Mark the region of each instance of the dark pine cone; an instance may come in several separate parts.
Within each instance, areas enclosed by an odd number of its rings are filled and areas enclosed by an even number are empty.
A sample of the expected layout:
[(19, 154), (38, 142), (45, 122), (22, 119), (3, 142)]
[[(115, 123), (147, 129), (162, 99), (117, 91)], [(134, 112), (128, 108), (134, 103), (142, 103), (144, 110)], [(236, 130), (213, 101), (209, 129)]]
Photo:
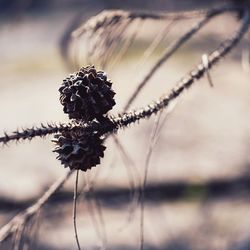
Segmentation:
[(102, 71), (98, 71), (92, 66), (80, 68), (80, 71), (70, 75), (70, 76), (63, 81), (62, 85), (59, 90), (60, 94), (60, 101), (64, 108), (64, 112), (68, 114), (70, 119), (82, 119), (86, 121), (94, 120), (92, 119), (101, 117), (109, 111), (115, 104), (114, 98), (115, 92), (111, 89), (112, 83), (111, 81), (107, 79), (106, 73)]
[(54, 152), (58, 153), (57, 160), (58, 158), (65, 167), (69, 167), (72, 171), (72, 169), (79, 169), (83, 171), (86, 171), (99, 164), (100, 164), (100, 158), (104, 156), (104, 151), (106, 147), (102, 145), (103, 140), (96, 134), (89, 134), (81, 132), (70, 132), (66, 132), (55, 135), (55, 140), (52, 140), (56, 143), (56, 147)]

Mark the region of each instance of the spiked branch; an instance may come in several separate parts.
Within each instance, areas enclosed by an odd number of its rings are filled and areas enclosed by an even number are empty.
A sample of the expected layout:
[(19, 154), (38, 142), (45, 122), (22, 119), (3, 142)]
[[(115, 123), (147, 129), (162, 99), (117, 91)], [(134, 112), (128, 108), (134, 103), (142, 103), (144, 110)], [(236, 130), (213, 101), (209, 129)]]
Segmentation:
[(59, 123), (61, 124), (58, 124), (54, 123), (45, 125), (41, 123), (40, 127), (34, 127), (26, 129), (18, 130), (15, 131), (10, 134), (4, 133), (4, 136), (0, 137), (0, 143), (5, 144), (6, 144), (11, 141), (15, 141), (17, 142), (21, 140), (31, 140), (35, 137), (44, 137), (51, 134), (55, 134), (59, 132), (65, 132), (74, 129), (78, 130), (79, 126), (83, 128), (88, 125), (86, 124), (78, 124), (74, 122), (66, 124)]
[(127, 111), (138, 95), (139, 93), (146, 84), (152, 77), (155, 73), (172, 55), (184, 44), (190, 39), (214, 17), (217, 15), (225, 13), (225, 11), (230, 11), (234, 10), (235, 12), (235, 9), (231, 9), (229, 6), (229, 8), (223, 9), (216, 9), (209, 11), (201, 21), (197, 23), (189, 30), (182, 36), (179, 38), (180, 39), (169, 47), (163, 55), (151, 69), (144, 78), (139, 84), (136, 89), (132, 96), (130, 97), (125, 106), (125, 111)]
[[(153, 114), (157, 113), (164, 108), (168, 108), (172, 102), (176, 100), (183, 92), (191, 87), (193, 83), (203, 77), (206, 72), (208, 71), (235, 47), (242, 38), (247, 31), (249, 27), (250, 18), (249, 15), (249, 10), (246, 10), (244, 14), (243, 20), (240, 28), (235, 33), (232, 37), (228, 39), (221, 43), (219, 47), (208, 55), (208, 65), (206, 65), (202, 62), (197, 65), (193, 70), (180, 80), (172, 90), (167, 94), (163, 96), (156, 101), (146, 107), (139, 110), (132, 111), (119, 116), (118, 118), (113, 118), (113, 130), (128, 126), (129, 124), (134, 123), (142, 119), (149, 118)], [(111, 130), (105, 132), (113, 132)]]
[[(143, 108), (118, 115), (119, 116), (110, 118), (111, 123), (99, 123), (95, 122), (85, 123), (77, 123), (75, 122), (66, 124), (42, 126), (38, 128), (24, 129), (22, 132), (16, 131), (11, 135), (6, 134), (2, 137), (0, 137), (0, 143), (6, 144), (11, 141), (16, 141), (28, 139), (30, 140), (35, 137), (41, 137), (59, 132), (74, 130), (83, 130), (88, 133), (94, 131), (98, 131), (100, 135), (115, 133), (119, 128), (125, 127), (142, 119), (148, 118), (154, 114), (165, 108), (169, 108), (171, 103), (179, 98), (184, 91), (190, 88), (193, 84), (196, 81), (203, 77), (205, 73), (209, 71), (212, 67), (233, 49), (242, 38), (249, 28), (249, 11), (247, 8), (244, 13), (241, 26), (232, 37), (221, 43), (219, 47), (208, 55), (207, 59), (208, 65), (206, 65), (202, 62), (197, 65), (193, 70), (180, 80), (172, 90), (168, 94), (164, 95), (159, 99)], [(238, 7), (234, 11), (239, 12)], [(222, 12), (220, 8), (217, 12)], [(226, 7), (224, 11), (229, 10)]]
[[(21, 131), (16, 131), (10, 135), (6, 134), (2, 137), (0, 137), (0, 143), (6, 144), (11, 141), (16, 141), (28, 139), (30, 140), (35, 137), (42, 137), (51, 134), (67, 131), (80, 129), (91, 134), (91, 131), (97, 131), (103, 135), (113, 133), (119, 129), (142, 119), (148, 118), (154, 114), (165, 108), (169, 108), (171, 102), (178, 99), (185, 90), (189, 89), (193, 84), (196, 81), (203, 77), (205, 73), (209, 70), (223, 57), (233, 49), (242, 38), (249, 28), (250, 16), (248, 8), (244, 13), (241, 26), (230, 39), (225, 40), (218, 48), (208, 55), (206, 65), (202, 62), (188, 74), (180, 80), (174, 88), (167, 94), (163, 96), (153, 103), (144, 108), (119, 115), (116, 117), (110, 118), (111, 123), (106, 124), (102, 124), (94, 122), (81, 124), (80, 123), (58, 124), (60, 125), (53, 124), (45, 126), (46, 125), (41, 125), (41, 127), (28, 129)], [(12, 235), (30, 219), (35, 214), (45, 205), (48, 200), (56, 191), (60, 189), (65, 182), (71, 175), (74, 171), (68, 171), (63, 177), (59, 179), (43, 194), (41, 198), (30, 207), (23, 212), (14, 217), (10, 222), (0, 229), (0, 242), (2, 242)], [(238, 13), (239, 9), (233, 9)]]

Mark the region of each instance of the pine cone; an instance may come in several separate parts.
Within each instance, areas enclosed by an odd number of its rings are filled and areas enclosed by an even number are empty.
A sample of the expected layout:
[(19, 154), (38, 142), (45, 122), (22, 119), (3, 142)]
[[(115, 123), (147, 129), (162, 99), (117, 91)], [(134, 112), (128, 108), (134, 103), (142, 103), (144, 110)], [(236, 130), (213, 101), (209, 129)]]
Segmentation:
[(96, 118), (101, 117), (109, 111), (115, 104), (114, 98), (115, 92), (111, 89), (112, 83), (111, 81), (107, 79), (106, 73), (102, 71), (98, 71), (92, 66), (80, 68), (80, 71), (70, 75), (70, 76), (63, 81), (62, 85), (59, 90), (60, 94), (60, 101), (64, 108), (64, 112), (68, 114), (70, 119), (82, 119), (85, 121), (90, 121)]
[(104, 152), (106, 147), (102, 145), (103, 140), (95, 133), (93, 134), (85, 133), (78, 131), (71, 131), (69, 132), (65, 132), (55, 135), (55, 140), (52, 141), (57, 145), (54, 152), (58, 153), (57, 159), (59, 159), (64, 167), (68, 167), (72, 170), (73, 169), (79, 169), (83, 171), (86, 171), (99, 164), (100, 164), (100, 158), (104, 156)]

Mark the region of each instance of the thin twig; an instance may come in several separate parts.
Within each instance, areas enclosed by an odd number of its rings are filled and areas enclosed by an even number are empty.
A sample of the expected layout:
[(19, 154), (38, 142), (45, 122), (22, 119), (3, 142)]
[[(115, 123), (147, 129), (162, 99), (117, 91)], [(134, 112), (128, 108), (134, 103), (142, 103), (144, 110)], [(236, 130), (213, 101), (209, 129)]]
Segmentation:
[[(87, 191), (93, 197), (93, 201), (87, 202), (88, 210), (94, 227), (97, 237), (101, 239), (102, 243), (102, 248), (100, 249), (106, 249), (107, 241), (106, 229), (105, 222), (103, 218), (101, 207), (99, 203), (95, 194), (94, 188), (94, 184), (95, 180), (89, 181), (88, 178), (85, 178), (86, 186), (85, 195)], [(96, 212), (98, 216), (96, 219)]]
[(140, 217), (140, 250), (143, 250), (144, 248), (144, 213), (145, 207), (144, 205), (145, 195), (144, 191), (146, 186), (149, 168), (149, 164), (152, 153), (156, 140), (155, 140), (158, 128), (159, 128), (160, 121), (162, 112), (160, 112), (157, 116), (152, 131), (149, 144), (148, 151), (146, 155), (145, 167), (143, 180), (141, 188), (141, 198)]
[[(131, 201), (131, 207), (129, 213), (128, 222), (130, 222), (132, 218), (133, 213), (138, 203), (139, 199), (139, 193), (137, 190), (136, 186), (138, 185), (139, 187), (141, 184), (141, 179), (137, 169), (136, 165), (131, 158), (123, 145), (119, 139), (114, 135), (111, 137), (114, 139), (114, 143), (115, 143), (118, 149), (123, 161), (126, 168), (129, 180)], [(138, 184), (136, 185), (136, 180), (138, 180)], [(122, 228), (125, 226), (122, 226), (121, 229), (122, 231)]]
[[(139, 199), (139, 195), (140, 195), (135, 188), (135, 182), (133, 179), (133, 172), (135, 172), (137, 177), (138, 180), (139, 178), (139, 186), (142, 186), (139, 174), (135, 165), (131, 158), (129, 156), (121, 142), (115, 134), (111, 137), (114, 139), (114, 143), (115, 143), (120, 152), (126, 168), (129, 175), (130, 175), (129, 179), (131, 179), (130, 184), (131, 189), (132, 205), (129, 214), (128, 223), (132, 218), (132, 216), (135, 209), (138, 203)], [(166, 27), (164, 27), (163, 31), (158, 34), (145, 52), (144, 51), (143, 61), (136, 66), (138, 69), (139, 65), (142, 66), (142, 64), (146, 59), (146, 58), (150, 56), (157, 47), (162, 40), (166, 37), (170, 30), (176, 20), (177, 19), (173, 19)], [(134, 35), (131, 40), (130, 44), (132, 43), (137, 33), (134, 33)], [(130, 170), (131, 166), (133, 171), (131, 172)], [(141, 91), (140, 89), (138, 93)], [(124, 108), (124, 112), (126, 111)], [(124, 226), (120, 228), (122, 229)], [(142, 21), (141, 26), (143, 23)]]
[(122, 22), (125, 20), (130, 20), (139, 19), (146, 20), (144, 19), (160, 20), (187, 19), (197, 18), (203, 16), (207, 13), (205, 10), (181, 12), (181, 13), (172, 12), (166, 13), (158, 13), (135, 11), (113, 10), (105, 10), (90, 19), (72, 32), (72, 37), (78, 37), (84, 34), (85, 32), (90, 31), (94, 33), (98, 31), (97, 30), (105, 28), (108, 25), (113, 25), (117, 23)]
[(76, 173), (75, 186), (74, 190), (73, 205), (73, 217), (74, 233), (78, 249), (79, 250), (81, 250), (80, 244), (79, 242), (77, 228), (76, 221), (77, 205), (77, 200), (78, 188), (78, 184), (79, 170), (77, 170)]
[[(153, 53), (157, 48), (162, 41), (167, 37), (172, 28), (176, 23), (177, 20), (172, 19), (164, 28), (163, 26), (163, 30), (159, 32), (158, 33), (155, 37), (152, 42), (144, 52), (142, 57), (138, 63), (135, 67), (135, 68), (134, 72), (138, 72), (138, 69), (142, 68), (146, 61)], [(136, 89), (135, 90), (136, 92)]]
[(108, 240), (107, 241), (106, 226), (105, 221), (103, 216), (102, 209), (101, 205), (98, 199), (95, 194), (94, 185), (92, 185), (90, 191), (91, 189), (91, 193), (94, 199), (93, 202), (93, 213), (96, 209), (98, 217), (100, 226), (100, 234), (102, 242), (102, 250), (106, 249), (107, 244)]
[[(111, 69), (118, 63), (128, 50), (135, 40), (138, 34), (138, 30), (140, 30), (143, 24), (144, 23), (140, 20), (138, 20), (138, 22), (132, 33), (129, 38), (127, 37), (125, 38), (123, 43), (124, 43), (120, 50), (117, 54), (116, 56), (109, 65), (108, 65), (110, 69)], [(105, 61), (107, 65), (107, 58)], [(124, 34), (123, 35), (124, 37)]]
[[(72, 32), (71, 42), (67, 43), (66, 54), (69, 54), (70, 47), (75, 48), (72, 54), (72, 58), (66, 56), (67, 63), (72, 66), (81, 64), (80, 60), (82, 55), (86, 54), (86, 60), (91, 64), (96, 64), (96, 62), (105, 69), (107, 64), (110, 64), (110, 58), (116, 50), (117, 46), (121, 47), (123, 51), (127, 49), (127, 41), (132, 43), (133, 37), (135, 37), (139, 31), (129, 39), (123, 37), (126, 37), (125, 33), (131, 25), (133, 23), (137, 20), (143, 23), (147, 20), (159, 21), (168, 20), (174, 20), (178, 19), (180, 20), (192, 18), (196, 18), (200, 16), (204, 16), (205, 11), (194, 11), (178, 13), (158, 13), (160, 12), (151, 13), (134, 11), (110, 10), (108, 11), (104, 11), (97, 15), (91, 18), (85, 23)], [(80, 49), (83, 48), (81, 41), (82, 38), (87, 40), (87, 49), (85, 46), (83, 51)], [(68, 38), (69, 42), (70, 38)]]
[[(105, 69), (110, 57), (115, 50), (117, 46), (117, 45), (121, 44), (124, 35), (128, 29), (132, 21), (130, 20), (129, 20), (126, 22), (118, 28), (110, 29), (110, 34), (105, 34), (105, 38), (103, 38), (105, 45), (104, 47), (103, 45), (102, 51), (103, 53), (98, 55), (97, 57), (97, 61), (101, 59), (102, 60), (101, 67)], [(97, 38), (97, 46), (99, 51), (101, 46), (98, 45), (99, 42)], [(123, 48), (125, 48), (126, 45), (124, 44)]]

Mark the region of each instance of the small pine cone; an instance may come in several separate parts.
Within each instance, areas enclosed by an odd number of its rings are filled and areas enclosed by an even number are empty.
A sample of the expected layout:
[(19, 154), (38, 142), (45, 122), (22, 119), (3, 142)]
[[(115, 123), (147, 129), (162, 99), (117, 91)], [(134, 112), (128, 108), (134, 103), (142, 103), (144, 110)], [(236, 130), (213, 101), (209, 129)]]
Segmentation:
[(92, 66), (91, 66), (81, 68), (79, 72), (72, 74), (63, 81), (62, 85), (59, 89), (60, 95), (60, 101), (64, 108), (64, 112), (68, 114), (70, 119), (82, 119), (85, 121), (90, 121), (94, 119), (101, 117), (109, 111), (115, 104), (114, 98), (115, 92), (111, 89), (112, 83), (111, 81), (107, 79), (106, 73), (102, 71), (98, 71)]
[(65, 168), (68, 167), (72, 170), (75, 169), (79, 169), (83, 171), (86, 171), (99, 164), (100, 164), (100, 158), (104, 156), (104, 152), (106, 147), (102, 145), (103, 140), (96, 134), (85, 133), (78, 131), (70, 132), (66, 132), (55, 135), (55, 140), (52, 141), (57, 145), (53, 152), (58, 153), (57, 159), (61, 161)]

